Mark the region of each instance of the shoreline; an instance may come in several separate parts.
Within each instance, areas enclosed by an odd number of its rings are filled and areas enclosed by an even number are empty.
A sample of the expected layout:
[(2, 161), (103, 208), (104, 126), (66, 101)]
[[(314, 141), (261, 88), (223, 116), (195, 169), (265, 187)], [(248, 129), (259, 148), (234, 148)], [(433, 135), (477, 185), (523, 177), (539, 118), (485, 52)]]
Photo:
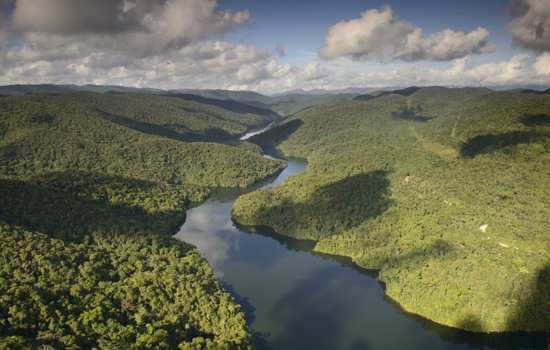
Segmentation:
[[(310, 249), (303, 249), (307, 252), (314, 255), (325, 257), (343, 264), (359, 272), (374, 278), (382, 289), (384, 296), (387, 300), (398, 308), (401, 312), (419, 320), (422, 324), (429, 323), (459, 331), (471, 335), (502, 336), (524, 335), (541, 336), (545, 336), (550, 340), (550, 332), (542, 331), (527, 331), (523, 330), (497, 331), (470, 330), (458, 327), (447, 323), (434, 320), (418, 312), (413, 311), (407, 308), (396, 299), (387, 293), (386, 283), (378, 278), (382, 269), (375, 269), (365, 267), (356, 262), (351, 256), (336, 254), (316, 249), (318, 241), (314, 240), (297, 238), (277, 232), (274, 228), (268, 225), (246, 225), (239, 222), (232, 209), (231, 214), (231, 220), (237, 227), (248, 233), (259, 234), (263, 236), (269, 237), (285, 245), (284, 242), (293, 241), (300, 244), (310, 245)], [(304, 171), (296, 175), (301, 174), (307, 170), (308, 159), (291, 156), (286, 155), (276, 148), (274, 151), (278, 153), (275, 157), (264, 151), (265, 154), (275, 159), (279, 155), (286, 159), (290, 159), (295, 158), (304, 160), (306, 164)], [(268, 230), (268, 234), (258, 232), (263, 230)]]

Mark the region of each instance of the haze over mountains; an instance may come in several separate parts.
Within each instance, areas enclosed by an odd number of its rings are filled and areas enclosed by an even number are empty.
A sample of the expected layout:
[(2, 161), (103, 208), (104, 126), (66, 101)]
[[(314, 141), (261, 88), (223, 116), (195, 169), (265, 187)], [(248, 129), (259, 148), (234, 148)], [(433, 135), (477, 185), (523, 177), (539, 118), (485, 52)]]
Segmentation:
[[(313, 105), (339, 100), (358, 99), (368, 99), (373, 97), (395, 93), (400, 94), (406, 94), (408, 89), (412, 92), (418, 87), (404, 88), (387, 87), (383, 88), (364, 88), (354, 87), (338, 90), (293, 90), (272, 95), (266, 95), (251, 91), (213, 89), (189, 89), (167, 90), (104, 85), (66, 85), (44, 84), (33, 84), (29, 85), (14, 85), (0, 86), (0, 95), (15, 96), (36, 93), (62, 93), (82, 91), (104, 93), (140, 93), (164, 95), (192, 95), (214, 100), (242, 102), (250, 106), (266, 109), (264, 113), (269, 114), (273, 112), (283, 115), (291, 114)], [(507, 90), (527, 93), (550, 93), (550, 88), (538, 86), (531, 88), (498, 87), (498, 92)]]

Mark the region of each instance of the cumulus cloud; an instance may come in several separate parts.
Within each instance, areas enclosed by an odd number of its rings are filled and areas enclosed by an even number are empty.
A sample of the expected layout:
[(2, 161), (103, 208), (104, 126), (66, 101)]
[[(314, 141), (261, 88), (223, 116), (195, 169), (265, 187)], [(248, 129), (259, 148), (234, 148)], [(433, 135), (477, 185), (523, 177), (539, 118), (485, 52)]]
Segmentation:
[(397, 60), (412, 61), (425, 60), (444, 61), (464, 57), (471, 54), (480, 54), (494, 51), (495, 47), (488, 43), (489, 32), (484, 28), (479, 28), (469, 33), (455, 31), (448, 29), (423, 37), (421, 28), (417, 28), (399, 19), (390, 7), (363, 12), (360, 18), (337, 23), (329, 28), (325, 38), (324, 46), (320, 49), (320, 56), (325, 59), (333, 59), (338, 57), (347, 56), (355, 60)]
[(508, 11), (513, 20), (508, 24), (508, 29), (511, 33), (515, 43), (524, 48), (540, 51), (550, 51), (550, 0), (511, 0)]
[(300, 78), (305, 81), (314, 81), (329, 77), (330, 72), (318, 62), (312, 62), (307, 64), (304, 68), (302, 73), (300, 74)]
[[(205, 36), (226, 31), (249, 20), (249, 13), (245, 11), (222, 11), (217, 9), (217, 1), (211, 0), (18, 0), (12, 10), (0, 13), (10, 14), (9, 22), (12, 26), (11, 41), (0, 50), (0, 84), (35, 83), (115, 84), (134, 86), (151, 86), (168, 89), (187, 87), (217, 88), (224, 87), (254, 88), (263, 80), (282, 79), (288, 75), (297, 75), (299, 70), (276, 62), (276, 53), (250, 45), (208, 40)], [(5, 22), (2, 16), (0, 24)]]
[[(284, 49), (262, 49), (253, 45), (239, 44), (208, 38), (209, 34), (224, 32), (249, 20), (247, 11), (220, 11), (213, 0), (94, 0), (95, 10), (88, 10), (89, 0), (32, 0), (33, 9), (29, 0), (0, 0), (0, 4), (9, 4), (0, 21), (0, 29), (3, 24), (9, 40), (0, 43), (0, 85), (48, 83), (107, 84), (168, 89), (193, 88), (214, 88), (248, 90), (272, 93), (293, 89), (332, 89), (353, 86), (470, 85), (550, 84), (550, 54), (542, 53), (534, 59), (522, 54), (505, 61), (472, 65), (470, 55), (491, 49), (487, 42), (488, 32), (481, 28), (468, 33), (446, 30), (427, 36), (422, 36), (422, 31), (396, 18), (390, 8), (368, 11), (359, 19), (337, 24), (330, 29), (323, 53), (328, 57), (350, 56), (358, 60), (372, 59), (406, 61), (387, 64), (378, 62), (365, 63), (336, 60), (318, 60), (312, 52), (301, 53), (310, 60), (300, 65), (281, 64)], [(447, 68), (436, 69), (424, 63), (409, 63), (418, 60), (446, 60), (453, 58)]]
[(537, 57), (534, 67), (537, 73), (538, 74), (546, 76), (550, 76), (550, 53), (545, 53)]
[(13, 16), (13, 29), (27, 36), (27, 41), (39, 46), (52, 41), (61, 42), (75, 42), (85, 43), (88, 48), (123, 52), (127, 54), (142, 56), (157, 54), (167, 50), (180, 48), (209, 34), (225, 32), (248, 21), (250, 16), (248, 11), (218, 11), (217, 0), (42, 0), (17, 0)]
[(139, 26), (139, 24), (134, 17), (124, 12), (123, 1), (99, 0), (92, 1), (72, 0), (19, 0), (16, 4), (14, 15), (14, 25), (16, 29), (23, 31), (32, 31), (46, 33), (64, 34), (91, 33), (110, 33), (117, 32)]
[(147, 86), (169, 89), (176, 89), (186, 87), (248, 89), (272, 91), (288, 88), (303, 81), (312, 81), (327, 74), (325, 70), (317, 64), (298, 67), (279, 63), (269, 50), (258, 48), (252, 45), (238, 44), (221, 41), (200, 41), (164, 54), (130, 59), (124, 55), (107, 52), (96, 52), (69, 46), (59, 52), (51, 51), (38, 51), (25, 47), (0, 52), (0, 61), (4, 62), (1, 66), (0, 84), (27, 83), (44, 83), (107, 84), (124, 85), (140, 87)]
[(506, 61), (482, 64), (466, 72), (471, 81), (474, 81), (481, 85), (485, 84), (492, 85), (500, 85), (520, 83), (525, 82), (525, 78), (528, 76), (532, 76), (532, 67), (529, 62), (529, 55), (521, 54), (512, 57), (510, 60)]
[(436, 85), (459, 86), (505, 86), (550, 85), (550, 75), (541, 75), (540, 67), (545, 67), (543, 61), (550, 58), (545, 56), (539, 56), (534, 62), (527, 54), (519, 54), (507, 60), (485, 63), (477, 65), (471, 65), (469, 56), (452, 61), (450, 67), (441, 69), (421, 67), (414, 64), (409, 64), (387, 71), (373, 69), (367, 72), (361, 72), (348, 76), (346, 80), (338, 79), (341, 87), (350, 86), (368, 86), (373, 87), (396, 86), (425, 86)]
[[(254, 90), (266, 93), (272, 93), (299, 88), (308, 89), (320, 88), (325, 89), (345, 88), (351, 86), (367, 86), (371, 87), (424, 85), (456, 85), (460, 86), (475, 85), (513, 85), (550, 84), (550, 54), (541, 54), (534, 60), (526, 55), (518, 55), (506, 60), (476, 65), (467, 57), (454, 60), (448, 67), (439, 69), (414, 63), (390, 64), (373, 63), (366, 67), (360, 63), (346, 64), (347, 69), (343, 71), (338, 62), (313, 61), (301, 66), (281, 64), (269, 50), (260, 49), (252, 45), (237, 44), (221, 41), (200, 41), (166, 54), (129, 60), (126, 56), (94, 51), (84, 56), (67, 54), (63, 60), (32, 59), (11, 61), (6, 64), (0, 64), (0, 85), (19, 83), (42, 83), (107, 84), (168, 89), (191, 88), (216, 88), (240, 90)], [(11, 53), (6, 56), (19, 56)]]

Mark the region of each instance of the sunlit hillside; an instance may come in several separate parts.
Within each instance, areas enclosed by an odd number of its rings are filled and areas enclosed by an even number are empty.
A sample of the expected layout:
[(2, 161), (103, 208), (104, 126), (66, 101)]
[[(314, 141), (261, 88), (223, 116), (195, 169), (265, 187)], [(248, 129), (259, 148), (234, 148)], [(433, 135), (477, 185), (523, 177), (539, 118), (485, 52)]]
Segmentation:
[[(547, 295), (550, 242), (547, 232), (550, 225), (548, 208), (550, 169), (550, 96), (462, 89), (425, 88), (403, 96), (400, 92), (362, 101), (323, 105), (299, 113), (279, 126), (280, 133), (290, 132), (277, 147), (284, 155), (308, 158), (306, 173), (290, 179), (279, 188), (251, 193), (240, 198), (234, 206), (234, 216), (242, 224), (271, 226), (279, 233), (293, 237), (317, 240), (316, 251), (352, 257), (357, 264), (368, 269), (379, 269), (387, 294), (407, 310), (444, 324), (475, 331), (548, 330), (550, 312)], [(263, 144), (260, 136), (255, 142)]]

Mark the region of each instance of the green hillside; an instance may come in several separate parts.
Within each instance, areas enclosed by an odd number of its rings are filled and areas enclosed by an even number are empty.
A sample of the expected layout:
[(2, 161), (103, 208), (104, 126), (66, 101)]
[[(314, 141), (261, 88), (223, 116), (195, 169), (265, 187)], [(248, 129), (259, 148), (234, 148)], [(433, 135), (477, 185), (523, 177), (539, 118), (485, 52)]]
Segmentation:
[(181, 89), (172, 91), (172, 92), (190, 94), (207, 98), (215, 99), (220, 100), (227, 100), (243, 102), (253, 106), (264, 107), (268, 106), (271, 101), (270, 97), (262, 94), (251, 91), (228, 90), (218, 89)]
[[(141, 108), (144, 102), (153, 100), (162, 101), (162, 96), (175, 97), (187, 100), (183, 103), (197, 102), (202, 103), (202, 109), (207, 105), (221, 107), (225, 112), (211, 111), (212, 115), (224, 115), (230, 111), (235, 112), (239, 115), (239, 120), (245, 123), (244, 114), (255, 115), (263, 121), (277, 118), (281, 115), (290, 115), (314, 105), (352, 99), (356, 94), (341, 93), (337, 94), (327, 93), (321, 94), (291, 93), (275, 96), (268, 96), (250, 91), (239, 91), (215, 89), (194, 89), (164, 90), (141, 88), (134, 88), (119, 86), (84, 85), (80, 86), (72, 85), (35, 84), (37, 85), (16, 85), (0, 86), (0, 96), (16, 96), (36, 94), (64, 94), (89, 92), (94, 93), (101, 93), (106, 95), (115, 94), (125, 94), (141, 100), (138, 96), (143, 96), (145, 101), (138, 101), (137, 108)], [(176, 109), (169, 112), (177, 114), (181, 112)], [(174, 105), (173, 101), (165, 102), (169, 105)], [(191, 110), (187, 110), (188, 118)], [(257, 121), (252, 124), (259, 125)], [(155, 110), (160, 106), (154, 106)], [(220, 125), (209, 125), (213, 127)], [(209, 135), (211, 140), (213, 135)]]
[(333, 103), (350, 100), (356, 95), (346, 94), (335, 94), (317, 95), (295, 94), (288, 94), (271, 98), (270, 108), (281, 115), (291, 115), (307, 108), (322, 104)]
[(353, 99), (352, 98), (356, 96), (353, 94), (336, 94), (326, 93), (317, 95), (295, 92), (286, 93), (281, 95), (273, 96), (268, 96), (249, 91), (243, 91), (196, 89), (187, 89), (185, 90), (178, 90), (175, 92), (190, 94), (207, 98), (228, 101), (239, 102), (251, 106), (264, 109), (268, 109), (283, 116), (290, 115), (309, 107), (321, 104)]
[[(550, 331), (550, 96), (470, 89), (421, 88), (407, 93), (388, 93), (376, 98), (316, 106), (301, 112), (278, 127), (279, 151), (288, 156), (308, 158), (306, 173), (290, 178), (279, 188), (256, 191), (238, 198), (233, 210), (235, 219), (242, 225), (267, 225), (284, 235), (317, 241), (315, 251), (349, 256), (361, 267), (380, 270), (379, 278), (385, 286), (386, 293), (406, 310), (443, 324), (473, 331)], [(254, 141), (264, 145), (270, 142), (260, 137)]]
[(0, 95), (16, 96), (37, 93), (66, 93), (83, 91), (102, 93), (111, 92), (140, 93), (153, 93), (163, 91), (158, 89), (138, 88), (110, 85), (75, 85), (69, 84), (65, 85), (45, 84), (18, 84), (12, 85), (0, 86)]
[(280, 170), (283, 163), (264, 159), (256, 146), (236, 141), (244, 131), (270, 122), (265, 116), (233, 110), (185, 98), (131, 94), (68, 93), (64, 94), (39, 94), (0, 98), (0, 240), (3, 248), (0, 254), (0, 348), (21, 349), (49, 346), (55, 348), (187, 348), (191, 349), (222, 348), (248, 348), (250, 340), (242, 311), (214, 278), (212, 270), (193, 248), (170, 237), (185, 219), (185, 208), (206, 198), (213, 189), (220, 187), (246, 187)]

